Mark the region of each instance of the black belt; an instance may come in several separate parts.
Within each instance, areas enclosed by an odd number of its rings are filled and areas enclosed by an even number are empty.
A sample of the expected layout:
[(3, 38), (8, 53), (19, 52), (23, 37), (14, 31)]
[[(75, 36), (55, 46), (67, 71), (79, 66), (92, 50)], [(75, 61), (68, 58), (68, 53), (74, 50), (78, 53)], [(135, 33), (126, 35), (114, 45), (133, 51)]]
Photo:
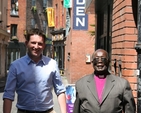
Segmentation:
[(47, 113), (53, 110), (53, 108), (51, 108), (45, 111), (34, 111), (28, 110), (18, 109), (18, 111), (25, 113)]

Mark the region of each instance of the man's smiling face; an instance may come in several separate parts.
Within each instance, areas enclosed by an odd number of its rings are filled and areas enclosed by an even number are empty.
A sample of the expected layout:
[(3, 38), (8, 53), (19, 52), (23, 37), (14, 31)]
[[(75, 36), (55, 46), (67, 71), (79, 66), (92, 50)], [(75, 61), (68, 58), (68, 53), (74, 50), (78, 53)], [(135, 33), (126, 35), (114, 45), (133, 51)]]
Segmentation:
[(99, 49), (99, 50), (95, 52), (93, 59), (93, 66), (95, 70), (96, 73), (100, 75), (103, 75), (107, 73), (104, 73), (108, 71), (108, 64), (109, 66), (108, 60), (108, 56), (107, 52), (101, 49)]

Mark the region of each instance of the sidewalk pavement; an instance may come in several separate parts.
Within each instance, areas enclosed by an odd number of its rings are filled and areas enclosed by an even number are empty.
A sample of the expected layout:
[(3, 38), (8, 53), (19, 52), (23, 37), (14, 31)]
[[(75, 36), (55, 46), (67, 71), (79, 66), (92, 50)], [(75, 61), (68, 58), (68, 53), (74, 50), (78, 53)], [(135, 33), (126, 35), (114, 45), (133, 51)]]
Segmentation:
[(66, 76), (62, 75), (64, 76), (61, 76), (63, 84), (66, 86), (68, 85), (68, 82)]

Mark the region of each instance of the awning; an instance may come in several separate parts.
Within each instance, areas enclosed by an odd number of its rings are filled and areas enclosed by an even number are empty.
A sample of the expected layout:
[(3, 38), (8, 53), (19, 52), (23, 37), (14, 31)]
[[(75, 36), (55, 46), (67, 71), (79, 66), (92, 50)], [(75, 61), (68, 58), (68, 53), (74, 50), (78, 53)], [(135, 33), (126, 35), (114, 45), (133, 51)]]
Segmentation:
[(85, 0), (85, 10), (87, 10), (90, 5), (90, 3), (93, 1), (91, 0)]
[(94, 9), (95, 9), (94, 1), (96, 0), (85, 0), (85, 13), (92, 13), (90, 14), (95, 13)]
[(61, 28), (61, 29), (56, 30), (58, 29), (54, 30), (50, 31), (50, 32), (52, 35), (63, 34), (65, 33), (65, 29)]

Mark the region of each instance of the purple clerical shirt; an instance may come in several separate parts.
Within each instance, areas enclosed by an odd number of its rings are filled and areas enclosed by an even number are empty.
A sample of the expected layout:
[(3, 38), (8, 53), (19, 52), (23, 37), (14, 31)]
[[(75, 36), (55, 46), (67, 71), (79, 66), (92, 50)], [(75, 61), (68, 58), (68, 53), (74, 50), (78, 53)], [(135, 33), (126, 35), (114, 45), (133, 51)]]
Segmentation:
[(97, 92), (100, 104), (102, 100), (102, 95), (104, 88), (106, 80), (106, 78), (99, 78), (98, 76), (94, 76), (94, 78), (96, 85)]

